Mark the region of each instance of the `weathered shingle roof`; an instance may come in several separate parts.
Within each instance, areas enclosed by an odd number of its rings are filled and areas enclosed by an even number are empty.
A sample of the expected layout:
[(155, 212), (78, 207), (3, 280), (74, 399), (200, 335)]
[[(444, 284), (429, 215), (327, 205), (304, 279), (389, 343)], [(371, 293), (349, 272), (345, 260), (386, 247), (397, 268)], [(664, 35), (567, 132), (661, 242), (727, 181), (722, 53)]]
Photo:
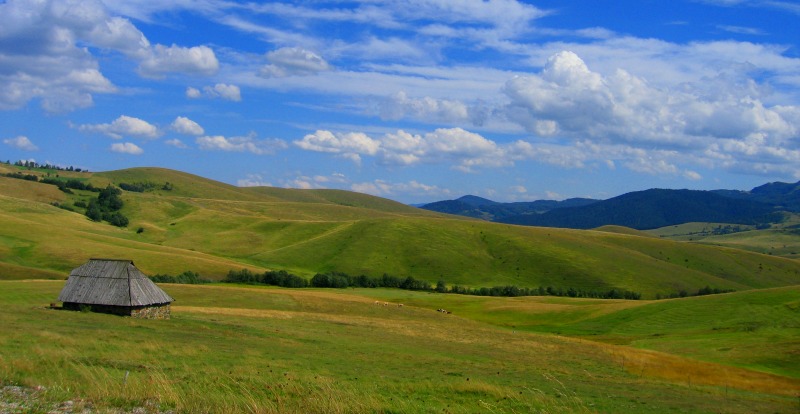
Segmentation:
[(58, 301), (87, 304), (122, 306), (143, 306), (173, 302), (175, 300), (157, 286), (138, 269), (134, 265), (132, 260), (91, 259), (87, 263), (73, 270), (59, 296)]

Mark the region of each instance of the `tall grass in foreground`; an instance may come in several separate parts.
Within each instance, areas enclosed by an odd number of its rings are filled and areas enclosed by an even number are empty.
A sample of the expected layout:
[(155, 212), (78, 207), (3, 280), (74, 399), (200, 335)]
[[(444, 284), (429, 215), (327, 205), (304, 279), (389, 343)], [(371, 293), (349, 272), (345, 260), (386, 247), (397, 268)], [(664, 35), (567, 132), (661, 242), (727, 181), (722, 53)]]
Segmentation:
[[(164, 410), (191, 413), (355, 413), (477, 412), (500, 412), (583, 413), (593, 412), (575, 393), (554, 377), (545, 375), (545, 379), (554, 385), (555, 393), (532, 387), (516, 392), (506, 387), (479, 381), (453, 383), (445, 385), (422, 381), (414, 385), (395, 386), (377, 383), (365, 387), (341, 383), (332, 377), (289, 374), (271, 375), (255, 375), (251, 372), (227, 373), (212, 372), (191, 377), (175, 378), (165, 370), (155, 367), (140, 367), (134, 370), (112, 369), (66, 360), (32, 361), (6, 361), (1, 358), (0, 379), (7, 380), (27, 369), (42, 369), (49, 373), (47, 380), (52, 384), (44, 387), (37, 400), (29, 403), (25, 412), (46, 412), (68, 400), (73, 401), (73, 410), (93, 409), (102, 410), (110, 409), (159, 411)], [(474, 401), (469, 408), (459, 404), (448, 405), (445, 400), (452, 395), (461, 395)], [(425, 395), (444, 392), (442, 402), (410, 397), (421, 393)], [(23, 380), (20, 384), (32, 387), (35, 381)]]

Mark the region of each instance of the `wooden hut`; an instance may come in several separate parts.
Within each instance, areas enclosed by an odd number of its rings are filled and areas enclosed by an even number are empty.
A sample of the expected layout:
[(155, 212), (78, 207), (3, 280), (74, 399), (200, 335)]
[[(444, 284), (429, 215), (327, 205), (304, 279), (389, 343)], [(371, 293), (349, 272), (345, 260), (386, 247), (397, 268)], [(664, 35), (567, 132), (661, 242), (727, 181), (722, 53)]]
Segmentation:
[(170, 319), (170, 303), (175, 300), (157, 286), (135, 266), (131, 260), (100, 259), (90, 259), (88, 262), (73, 270), (59, 296), (58, 300), (62, 302), (65, 309), (79, 310), (86, 309), (97, 312), (151, 319)]

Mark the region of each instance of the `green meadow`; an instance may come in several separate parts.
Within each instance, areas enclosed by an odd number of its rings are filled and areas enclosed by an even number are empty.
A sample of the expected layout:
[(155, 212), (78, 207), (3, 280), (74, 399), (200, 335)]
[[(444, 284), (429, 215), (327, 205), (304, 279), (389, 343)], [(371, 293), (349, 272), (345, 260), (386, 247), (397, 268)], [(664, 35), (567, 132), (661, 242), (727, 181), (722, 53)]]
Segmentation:
[[(60, 176), (100, 186), (147, 182), (148, 192), (124, 192), (122, 213), (131, 220), (123, 229), (87, 219), (83, 206), (97, 194), (79, 189), (67, 195), (52, 185), (0, 176), (0, 305), (0, 385), (22, 385), (38, 392), (26, 412), (49, 412), (62, 401), (74, 401), (79, 409), (144, 411), (277, 413), (281, 412), (486, 413), (555, 412), (798, 412), (800, 404), (800, 264), (792, 254), (798, 239), (789, 220), (780, 228), (715, 235), (706, 234), (723, 224), (698, 223), (646, 232), (611, 226), (588, 231), (503, 225), (425, 211), (377, 197), (343, 191), (235, 187), (177, 171), (141, 168), (100, 173), (58, 172)], [(231, 270), (287, 270), (306, 278), (328, 270), (375, 277), (385, 274), (467, 287), (503, 286), (571, 288), (597, 291), (628, 290), (641, 293), (644, 301), (608, 300), (555, 297), (483, 297), (388, 289), (289, 289), (218, 284), (161, 286), (175, 299), (171, 321), (153, 321), (50, 309), (71, 270), (93, 257), (132, 259), (145, 274), (178, 274), (188, 270), (219, 281)], [(735, 292), (709, 296), (651, 300), (682, 291), (693, 292), (706, 286)], [(21, 170), (0, 164), (0, 173)], [(685, 239), (688, 233), (707, 235), (702, 239)], [(27, 171), (44, 177), (53, 171)]]
[[(792, 412), (797, 409), (800, 381), (796, 378), (685, 358), (671, 354), (497, 326), (454, 313), (445, 315), (430, 308), (386, 301), (396, 290), (300, 290), (226, 286), (163, 285), (176, 300), (171, 321), (147, 321), (101, 314), (53, 310), (46, 308), (64, 284), (59, 281), (0, 281), (0, 299), (7, 311), (0, 313), (4, 334), (0, 339), (0, 377), (3, 383), (42, 388), (35, 410), (45, 412), (60, 401), (73, 400), (80, 406), (97, 409), (145, 407), (183, 412), (549, 412)], [(488, 307), (501, 306), (511, 298), (484, 298)], [(429, 294), (428, 302), (458, 300), (450, 295)]]
[(800, 214), (787, 214), (783, 222), (774, 224), (769, 229), (757, 229), (753, 226), (718, 223), (689, 223), (652, 230), (643, 233), (672, 240), (687, 241), (704, 244), (729, 247), (751, 251), (764, 254), (796, 259), (800, 258)]
[(385, 290), (377, 293), (381, 298), (433, 309), (444, 308), (466, 318), (517, 331), (549, 333), (644, 349), (649, 349), (699, 360), (724, 364), (800, 379), (800, 286), (785, 287), (697, 297), (652, 301), (607, 300), (551, 297), (495, 298)]

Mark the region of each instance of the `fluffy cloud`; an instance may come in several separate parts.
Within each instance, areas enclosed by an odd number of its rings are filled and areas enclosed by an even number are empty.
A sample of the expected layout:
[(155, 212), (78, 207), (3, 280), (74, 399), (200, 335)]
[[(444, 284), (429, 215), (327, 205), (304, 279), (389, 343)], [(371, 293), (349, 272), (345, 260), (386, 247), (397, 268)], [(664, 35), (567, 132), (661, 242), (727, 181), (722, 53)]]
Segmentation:
[(239, 86), (219, 83), (211, 87), (205, 87), (204, 91), (207, 96), (218, 97), (223, 99), (237, 102), (241, 100), (241, 94)]
[(795, 121), (795, 107), (768, 106), (761, 100), (760, 91), (752, 81), (732, 82), (728, 73), (694, 83), (685, 83), (674, 89), (654, 87), (645, 80), (622, 70), (607, 76), (591, 71), (579, 56), (571, 52), (560, 52), (550, 58), (539, 75), (520, 76), (508, 81), (503, 91), (511, 101), (504, 113), (507, 117), (523, 126), (530, 132), (540, 137), (555, 136), (577, 139), (588, 138), (599, 142), (620, 143), (641, 147), (698, 149), (715, 140), (728, 139), (742, 139), (756, 135), (761, 137), (766, 146), (780, 146), (800, 133), (800, 127)]
[[(472, 132), (457, 128), (435, 130), (422, 134), (412, 134), (402, 130), (374, 138), (362, 133), (336, 133), (329, 131), (317, 131), (293, 143), (304, 150), (334, 154), (360, 163), (364, 156), (371, 156), (380, 164), (406, 166), (421, 164), (445, 164), (458, 171), (471, 172), (481, 169), (513, 166), (519, 162), (537, 162), (567, 169), (615, 169), (617, 164), (621, 165), (632, 171), (645, 174), (682, 176), (694, 180), (699, 179), (701, 174), (681, 166), (688, 163), (703, 163), (699, 156), (689, 156), (679, 151), (663, 149), (640, 149), (626, 144), (598, 143), (588, 140), (560, 143), (547, 143), (518, 140), (506, 143), (499, 143)], [(762, 156), (785, 157), (800, 160), (798, 151), (788, 154), (762, 149)], [(373, 194), (382, 194), (378, 183), (360, 183), (365, 186), (361, 191)], [(719, 147), (719, 153), (733, 149)]]
[(375, 180), (370, 182), (354, 183), (350, 188), (352, 191), (384, 197), (396, 197), (400, 195), (407, 197), (448, 197), (452, 194), (449, 190), (433, 185), (427, 185), (413, 180), (405, 183), (396, 183), (383, 180)]
[(405, 92), (400, 92), (381, 102), (380, 109), (379, 109), (381, 117), (385, 119), (397, 120), (402, 118), (409, 117), (430, 121), (461, 122), (470, 120), (470, 110), (464, 103), (455, 100), (437, 99), (431, 97), (415, 98), (409, 98)]
[(187, 135), (203, 135), (205, 131), (199, 124), (186, 117), (178, 116), (172, 123), (170, 126), (171, 129), (176, 132)]
[(187, 98), (193, 99), (197, 99), (202, 97), (202, 95), (201, 91), (195, 88), (191, 87), (187, 87), (186, 91), (185, 93)]
[(85, 124), (78, 127), (80, 131), (101, 133), (116, 139), (120, 139), (126, 136), (131, 136), (149, 139), (153, 139), (158, 137), (160, 133), (157, 127), (141, 119), (122, 115), (111, 123), (99, 124)]
[(329, 188), (333, 184), (345, 184), (348, 182), (342, 174), (335, 173), (329, 176), (318, 175), (312, 176), (301, 175), (287, 180), (281, 180), (281, 186), (288, 188), (309, 189), (314, 189)]
[(28, 137), (24, 136), (18, 136), (14, 138), (4, 139), (3, 142), (5, 144), (20, 150), (29, 151), (36, 151), (39, 149)]
[(438, 163), (443, 162), (452, 163), (455, 168), (467, 171), (480, 166), (496, 167), (510, 164), (513, 156), (507, 157), (506, 149), (480, 135), (459, 128), (439, 129), (423, 135), (411, 134), (401, 130), (378, 138), (373, 138), (363, 133), (354, 132), (348, 133), (335, 133), (330, 131), (320, 130), (293, 143), (304, 150), (336, 154), (360, 163), (362, 156), (376, 156), (382, 163), (398, 165), (411, 165), (421, 163)]
[(134, 155), (139, 155), (143, 153), (143, 149), (136, 145), (127, 141), (126, 143), (115, 143), (111, 145), (111, 151), (114, 152), (127, 154)]
[(295, 145), (305, 150), (338, 154), (343, 157), (350, 159), (357, 163), (361, 162), (361, 155), (375, 155), (380, 147), (380, 143), (363, 133), (350, 133), (336, 134), (332, 132), (323, 130), (319, 130), (314, 133), (306, 135), (303, 139), (294, 142)]
[(205, 46), (186, 48), (178, 46), (151, 45), (142, 33), (126, 18), (109, 15), (101, 1), (84, 1), (54, 0), (34, 2), (22, 0), (13, 0), (0, 3), (0, 16), (4, 17), (0, 32), (0, 60), (4, 69), (0, 75), (0, 109), (16, 109), (33, 99), (40, 99), (42, 107), (49, 112), (62, 112), (92, 106), (94, 94), (116, 92), (117, 88), (100, 71), (96, 56), (88, 46), (117, 52), (138, 63), (141, 75), (159, 77), (170, 72), (209, 74), (217, 71), (218, 63), (212, 50)]
[(269, 139), (259, 140), (255, 138), (255, 134), (251, 134), (247, 136), (228, 138), (220, 135), (212, 136), (205, 136), (197, 138), (196, 142), (201, 149), (206, 150), (216, 150), (232, 152), (248, 152), (259, 155), (273, 154), (279, 150), (285, 149), (287, 146), (284, 141), (277, 139)]
[(261, 68), (259, 73), (261, 76), (281, 78), (291, 76), (305, 76), (312, 75), (317, 73), (331, 70), (331, 66), (321, 57), (315, 53), (298, 47), (286, 47), (267, 53), (266, 59), (271, 63)]
[(264, 180), (262, 176), (258, 174), (248, 174), (245, 178), (237, 180), (237, 186), (242, 187), (251, 187), (268, 186), (272, 186), (272, 184)]
[(155, 45), (141, 62), (139, 68), (139, 72), (144, 76), (156, 78), (162, 77), (169, 73), (174, 72), (202, 75), (210, 75), (216, 73), (219, 68), (219, 63), (214, 52), (208, 46), (182, 47), (173, 44), (173, 46)]
[(188, 146), (180, 140), (178, 139), (170, 139), (163, 142), (167, 145), (169, 145), (177, 148), (184, 149), (188, 148)]
[(205, 86), (202, 91), (192, 87), (188, 87), (186, 90), (186, 96), (191, 99), (198, 99), (204, 97), (212, 99), (218, 98), (237, 102), (241, 100), (241, 92), (239, 87), (235, 85), (219, 83), (213, 86)]

